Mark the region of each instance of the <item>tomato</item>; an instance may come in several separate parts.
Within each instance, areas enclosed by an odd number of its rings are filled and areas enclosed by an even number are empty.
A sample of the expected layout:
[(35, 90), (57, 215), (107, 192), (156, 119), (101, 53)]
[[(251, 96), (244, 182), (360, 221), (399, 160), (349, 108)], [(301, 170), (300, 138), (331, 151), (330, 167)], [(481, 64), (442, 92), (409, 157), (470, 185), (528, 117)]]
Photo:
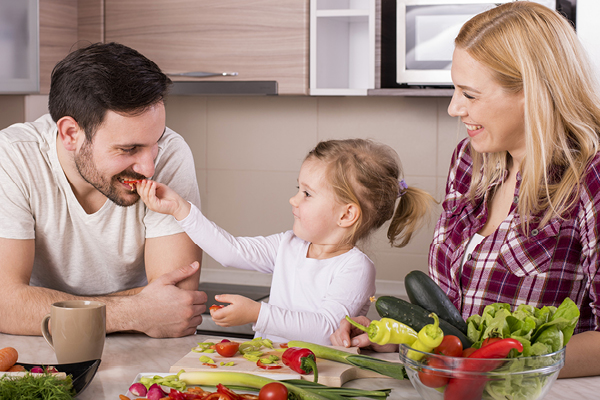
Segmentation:
[(219, 305), (215, 304), (209, 307), (210, 312), (211, 311), (215, 311), (220, 309), (226, 306), (224, 305)]
[(260, 391), (258, 396), (258, 400), (287, 400), (288, 396), (288, 391), (285, 385), (279, 382), (272, 382), (263, 386)]
[(470, 356), (470, 355), (478, 349), (471, 347), (470, 348), (464, 349), (462, 353), (462, 357), (466, 358)]
[(462, 343), (458, 337), (453, 335), (445, 335), (440, 345), (434, 349), (433, 353), (454, 357), (459, 357), (462, 355), (463, 349)]
[(481, 347), (484, 347), (488, 345), (497, 341), (501, 340), (501, 338), (497, 337), (488, 337), (482, 341), (482, 343)]
[(215, 349), (218, 354), (224, 357), (231, 357), (235, 355), (238, 351), (239, 347), (240, 344), (238, 342), (228, 341), (225, 341), (215, 344)]
[[(444, 386), (448, 383), (449, 379), (448, 375), (444, 373), (430, 370), (430, 369), (425, 368), (418, 372), (419, 379), (423, 385), (433, 388), (439, 388)], [(444, 363), (442, 359), (437, 357), (429, 358), (427, 365), (432, 368), (441, 369), (447, 368), (446, 364)]]

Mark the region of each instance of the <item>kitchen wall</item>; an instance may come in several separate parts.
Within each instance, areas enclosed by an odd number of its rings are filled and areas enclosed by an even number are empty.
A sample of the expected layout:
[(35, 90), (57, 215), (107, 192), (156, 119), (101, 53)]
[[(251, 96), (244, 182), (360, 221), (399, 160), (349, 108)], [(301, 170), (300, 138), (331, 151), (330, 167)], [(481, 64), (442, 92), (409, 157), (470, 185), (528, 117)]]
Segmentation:
[[(321, 140), (358, 137), (375, 139), (391, 146), (400, 154), (407, 184), (427, 190), (438, 199), (442, 199), (449, 161), (456, 143), (465, 136), (457, 120), (447, 115), (448, 98), (366, 97), (172, 97), (167, 100), (167, 125), (182, 134), (191, 146), (194, 153), (202, 201), (202, 208), (208, 217), (233, 234), (247, 236), (266, 235), (291, 229), (293, 221), (289, 199), (296, 191), (297, 177), (303, 157)], [(414, 268), (426, 271), (428, 250), (439, 207), (430, 222), (404, 249), (391, 248), (386, 237), (387, 224), (362, 247), (377, 265), (378, 293), (403, 295), (403, 277)], [(271, 276), (224, 268), (205, 255), (202, 273), (202, 280), (269, 285)]]
[[(203, 210), (208, 217), (233, 234), (249, 236), (266, 235), (291, 229), (293, 221), (289, 199), (295, 193), (300, 165), (307, 152), (320, 140), (358, 137), (375, 139), (391, 146), (400, 154), (407, 184), (431, 192), (438, 200), (442, 199), (449, 160), (455, 145), (465, 134), (457, 119), (451, 118), (446, 114), (450, 98), (382, 97), (208, 96), (173, 96), (167, 99), (167, 125), (182, 134), (191, 147), (194, 154)], [(404, 295), (403, 278), (410, 270), (419, 269), (426, 271), (428, 250), (439, 207), (429, 224), (415, 236), (409, 245), (402, 249), (390, 248), (385, 234), (387, 225), (375, 234), (363, 248), (377, 266), (378, 294)], [(47, 96), (0, 96), (0, 128), (17, 121), (34, 119), (46, 111)], [(270, 285), (270, 275), (223, 268), (205, 254), (201, 277), (202, 281)]]

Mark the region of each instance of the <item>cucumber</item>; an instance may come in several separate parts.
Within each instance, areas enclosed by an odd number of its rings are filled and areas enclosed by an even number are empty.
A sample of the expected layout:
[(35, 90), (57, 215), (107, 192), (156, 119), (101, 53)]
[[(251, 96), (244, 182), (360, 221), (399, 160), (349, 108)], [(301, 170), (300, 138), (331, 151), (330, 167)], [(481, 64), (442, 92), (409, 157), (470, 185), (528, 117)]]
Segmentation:
[(411, 303), (418, 305), (431, 312), (437, 313), (438, 317), (453, 325), (465, 335), (467, 332), (467, 325), (460, 313), (441, 288), (425, 273), (419, 270), (415, 270), (406, 275), (404, 282), (407, 293)]
[[(383, 318), (390, 318), (409, 326), (418, 332), (426, 325), (433, 323), (433, 319), (428, 315), (432, 313), (419, 306), (392, 296), (380, 296), (375, 303), (378, 314)], [(445, 335), (453, 335), (458, 337), (463, 344), (463, 348), (467, 348), (471, 347), (472, 343), (461, 331), (451, 324), (440, 318), (439, 323), (440, 327)]]

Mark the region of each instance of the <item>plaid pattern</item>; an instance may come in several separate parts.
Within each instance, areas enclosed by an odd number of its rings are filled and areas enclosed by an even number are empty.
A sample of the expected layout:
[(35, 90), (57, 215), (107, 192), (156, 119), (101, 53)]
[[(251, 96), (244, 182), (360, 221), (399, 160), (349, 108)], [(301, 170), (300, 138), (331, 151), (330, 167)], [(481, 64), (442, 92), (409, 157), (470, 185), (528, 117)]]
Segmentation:
[(577, 203), (566, 218), (551, 220), (546, 226), (536, 229), (532, 225), (530, 236), (525, 236), (520, 227), (520, 217), (516, 212), (521, 178), (518, 174), (511, 212), (495, 232), (487, 237), (478, 245), (462, 267), (461, 262), (469, 240), (484, 224), (488, 216), (487, 195), (472, 205), (466, 197), (471, 179), (472, 160), (469, 153), (469, 138), (459, 144), (454, 153), (448, 178), (442, 214), (437, 224), (429, 255), (429, 274), (447, 294), (465, 318), (475, 313), (480, 314), (488, 303), (503, 302), (511, 305), (530, 304), (539, 307), (546, 305), (558, 306), (566, 297), (570, 297), (579, 307), (581, 314), (575, 333), (591, 330), (600, 330), (600, 284), (598, 244), (600, 232), (600, 155), (595, 156), (588, 167)]

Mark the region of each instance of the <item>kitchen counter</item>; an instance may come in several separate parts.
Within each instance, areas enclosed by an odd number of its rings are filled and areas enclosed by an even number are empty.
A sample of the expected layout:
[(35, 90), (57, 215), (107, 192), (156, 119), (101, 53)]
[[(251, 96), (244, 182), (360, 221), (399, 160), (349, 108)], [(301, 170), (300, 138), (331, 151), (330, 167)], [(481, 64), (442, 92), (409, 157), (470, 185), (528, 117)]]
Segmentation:
[[(124, 394), (139, 372), (159, 373), (168, 373), (170, 367), (200, 342), (204, 341), (207, 336), (197, 335), (174, 339), (153, 339), (141, 334), (112, 334), (107, 336), (102, 359), (98, 372), (90, 385), (78, 398), (82, 400), (93, 399), (119, 400), (119, 394)], [(43, 364), (56, 364), (56, 359), (53, 351), (42, 337), (5, 335), (0, 333), (0, 347), (15, 347), (19, 353), (19, 361), (24, 363)], [(558, 380), (553, 386), (550, 393), (544, 400), (570, 400), (575, 398), (584, 399), (596, 398), (600, 392), (600, 376), (589, 378), (567, 379)], [(348, 382), (343, 386), (370, 389), (393, 388), (389, 400), (420, 400), (419, 396), (408, 380), (399, 381), (388, 378), (378, 379), (359, 379)]]

